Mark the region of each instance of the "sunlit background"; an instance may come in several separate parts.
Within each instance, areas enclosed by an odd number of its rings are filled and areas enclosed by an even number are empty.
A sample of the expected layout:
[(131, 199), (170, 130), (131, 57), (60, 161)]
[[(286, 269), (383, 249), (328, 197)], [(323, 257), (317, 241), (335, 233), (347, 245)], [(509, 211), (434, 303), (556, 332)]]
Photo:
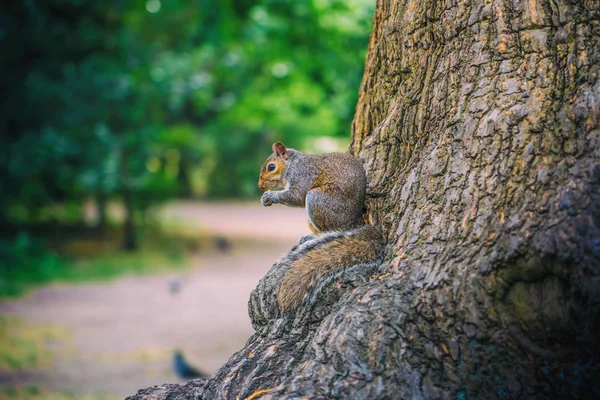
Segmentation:
[(274, 141), (308, 152), (346, 151), (362, 73), (374, 8), (374, 0), (109, 0), (97, 1), (65, 0), (45, 1), (7, 1), (0, 12), (0, 334), (0, 399), (120, 399), (145, 386), (186, 379), (174, 355), (179, 349), (191, 366), (209, 375), (243, 345), (253, 331), (247, 313), (247, 300), (261, 275), (307, 231), (303, 210), (259, 206), (258, 172)]

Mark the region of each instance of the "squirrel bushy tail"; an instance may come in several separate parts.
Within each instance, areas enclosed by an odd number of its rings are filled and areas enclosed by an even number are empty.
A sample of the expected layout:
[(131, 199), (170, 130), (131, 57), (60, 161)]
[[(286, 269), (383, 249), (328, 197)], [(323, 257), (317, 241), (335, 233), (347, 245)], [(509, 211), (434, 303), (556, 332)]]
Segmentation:
[(380, 257), (383, 241), (380, 231), (375, 227), (368, 225), (363, 225), (353, 230), (342, 232), (330, 232), (324, 233), (302, 244), (289, 257), (290, 266), (283, 279), (277, 295), (278, 301), (282, 309), (285, 310), (308, 298), (314, 298), (323, 287), (347, 268), (364, 263), (375, 261)]

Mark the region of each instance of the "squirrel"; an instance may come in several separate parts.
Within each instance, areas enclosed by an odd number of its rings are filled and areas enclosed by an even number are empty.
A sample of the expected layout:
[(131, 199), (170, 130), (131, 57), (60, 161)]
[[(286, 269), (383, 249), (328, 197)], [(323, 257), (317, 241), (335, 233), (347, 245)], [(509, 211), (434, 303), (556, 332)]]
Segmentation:
[(363, 207), (366, 194), (367, 181), (365, 171), (360, 161), (349, 153), (330, 153), (318, 155), (311, 155), (286, 147), (279, 141), (272, 145), (273, 153), (269, 156), (261, 168), (258, 184), (259, 189), (267, 191), (261, 197), (262, 206), (269, 206), (277, 203), (293, 207), (305, 207), (308, 217), (309, 228), (315, 235), (302, 237), (298, 249), (287, 256), (290, 266), (283, 279), (277, 294), (278, 303), (283, 311), (315, 296), (313, 292), (319, 290), (333, 278), (337, 277), (347, 267), (378, 260), (384, 243), (379, 229), (364, 222), (363, 215)]

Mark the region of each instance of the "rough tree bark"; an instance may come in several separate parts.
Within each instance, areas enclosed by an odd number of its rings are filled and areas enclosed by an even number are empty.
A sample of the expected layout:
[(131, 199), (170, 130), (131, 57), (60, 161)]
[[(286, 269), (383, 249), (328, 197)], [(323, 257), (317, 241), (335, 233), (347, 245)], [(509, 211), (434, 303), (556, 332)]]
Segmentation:
[(273, 295), (286, 268), (276, 263), (251, 295), (249, 313), (256, 331), (245, 346), (208, 380), (146, 389), (133, 398), (162, 394), (167, 398), (240, 399), (342, 398), (357, 399), (600, 398), (599, 346), (600, 311), (600, 1), (536, 0), (451, 1), (400, 0), (378, 1), (363, 83), (353, 127), (352, 151), (364, 161), (370, 181), (369, 219), (381, 225), (388, 241), (383, 262), (361, 271), (349, 271), (322, 294), (317, 306), (281, 316)]

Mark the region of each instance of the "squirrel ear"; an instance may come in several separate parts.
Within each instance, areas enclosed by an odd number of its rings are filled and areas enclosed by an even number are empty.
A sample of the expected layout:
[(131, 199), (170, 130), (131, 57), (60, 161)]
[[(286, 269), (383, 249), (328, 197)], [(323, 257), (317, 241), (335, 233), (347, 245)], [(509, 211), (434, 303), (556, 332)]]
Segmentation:
[(285, 160), (289, 159), (289, 154), (285, 146), (280, 142), (277, 142), (272, 145), (272, 150)]

